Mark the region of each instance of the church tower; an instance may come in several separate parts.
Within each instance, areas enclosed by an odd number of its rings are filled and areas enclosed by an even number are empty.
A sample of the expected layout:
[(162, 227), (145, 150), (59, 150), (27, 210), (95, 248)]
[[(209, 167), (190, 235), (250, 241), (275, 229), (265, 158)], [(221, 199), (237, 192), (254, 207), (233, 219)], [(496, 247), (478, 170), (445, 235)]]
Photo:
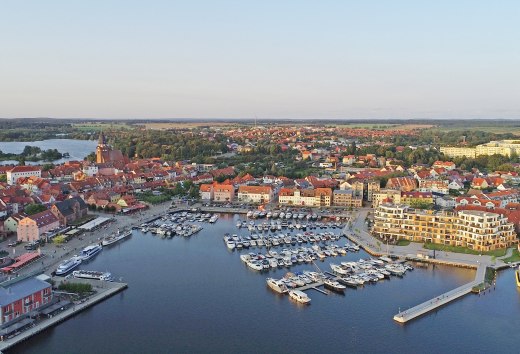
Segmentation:
[(106, 161), (107, 153), (109, 153), (109, 147), (106, 143), (106, 140), (104, 135), (102, 131), (101, 131), (99, 136), (98, 143), (96, 150), (96, 162), (99, 163), (104, 163), (108, 161)]

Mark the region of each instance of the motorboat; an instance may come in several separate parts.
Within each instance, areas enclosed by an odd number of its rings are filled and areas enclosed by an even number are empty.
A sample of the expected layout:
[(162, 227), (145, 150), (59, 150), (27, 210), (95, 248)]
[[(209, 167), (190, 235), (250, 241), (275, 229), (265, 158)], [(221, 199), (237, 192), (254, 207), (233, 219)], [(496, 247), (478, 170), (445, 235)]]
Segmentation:
[(286, 285), (282, 280), (278, 280), (273, 278), (267, 278), (266, 281), (268, 286), (274, 291), (281, 294), (286, 293), (289, 291)]
[(296, 290), (290, 290), (289, 293), (290, 298), (300, 303), (305, 304), (310, 304), (311, 299), (309, 298), (307, 294), (302, 291)]
[(346, 286), (341, 284), (337, 281), (332, 280), (332, 279), (327, 278), (323, 280), (324, 286), (325, 287), (331, 290), (338, 292), (344, 292), (344, 291), (346, 288)]
[(349, 272), (340, 266), (332, 263), (331, 262), (330, 266), (333, 271), (339, 274), (343, 275), (347, 275), (348, 273)]

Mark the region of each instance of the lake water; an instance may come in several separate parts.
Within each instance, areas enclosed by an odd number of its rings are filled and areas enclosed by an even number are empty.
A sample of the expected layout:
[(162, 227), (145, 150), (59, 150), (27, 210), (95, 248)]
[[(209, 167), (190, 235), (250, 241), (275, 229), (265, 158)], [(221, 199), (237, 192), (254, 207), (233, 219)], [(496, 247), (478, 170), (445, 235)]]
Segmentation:
[[(97, 141), (93, 140), (60, 139), (49, 139), (49, 140), (26, 142), (0, 142), (0, 150), (5, 153), (20, 153), (24, 151), (25, 146), (36, 146), (42, 149), (42, 150), (55, 149), (62, 153), (69, 153), (70, 157), (52, 161), (54, 164), (58, 164), (73, 160), (83, 160), (88, 155), (96, 150)], [(36, 162), (26, 161), (26, 165), (47, 163), (44, 161), (40, 161)], [(17, 161), (0, 161), (0, 164), (17, 164)]]
[[(215, 225), (204, 224), (204, 230), (190, 238), (165, 239), (136, 231), (130, 239), (105, 250), (83, 268), (110, 272), (129, 284), (128, 289), (12, 349), (10, 353), (289, 353), (345, 352), (366, 353), (518, 353), (520, 342), (520, 293), (515, 286), (512, 269), (499, 274), (496, 290), (483, 296), (469, 295), (406, 325), (396, 324), (392, 318), (399, 308), (405, 309), (472, 280), (475, 272), (457, 268), (443, 267), (416, 268), (401, 278), (396, 277), (357, 289), (347, 289), (344, 295), (324, 295), (313, 290), (306, 291), (312, 299), (311, 306), (298, 306), (287, 297), (275, 294), (266, 286), (265, 277), (282, 277), (288, 270), (282, 269), (260, 274), (247, 268), (239, 259), (239, 253), (228, 251), (222, 239), (225, 232), (236, 232), (234, 216), (223, 214)], [(322, 270), (330, 270), (328, 263), (368, 257), (363, 251), (317, 263)], [(299, 265), (290, 271), (312, 270), (310, 265)]]

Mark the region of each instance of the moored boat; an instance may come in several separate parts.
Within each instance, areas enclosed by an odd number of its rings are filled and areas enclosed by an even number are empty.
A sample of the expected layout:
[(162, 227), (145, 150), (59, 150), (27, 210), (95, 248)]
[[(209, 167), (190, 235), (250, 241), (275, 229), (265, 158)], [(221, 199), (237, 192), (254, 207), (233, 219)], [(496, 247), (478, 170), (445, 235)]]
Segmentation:
[(270, 288), (276, 292), (281, 293), (287, 293), (288, 291), (288, 289), (286, 285), (283, 281), (272, 278), (267, 278), (266, 280), (267, 284)]
[(81, 264), (82, 260), (79, 256), (75, 256), (71, 258), (67, 260), (66, 260), (59, 265), (55, 273), (55, 274), (59, 276), (68, 274), (71, 271), (76, 268)]
[(311, 299), (309, 298), (307, 294), (302, 291), (296, 290), (290, 290), (289, 293), (290, 298), (300, 303), (305, 304), (310, 304)]
[(86, 270), (78, 270), (72, 272), (72, 275), (76, 278), (93, 279), (105, 281), (111, 281), (112, 279), (111, 273), (107, 272), (90, 271)]
[(90, 245), (84, 248), (81, 252), (80, 256), (83, 261), (86, 261), (91, 259), (92, 258), (102, 250), (102, 246), (98, 244), (94, 245)]

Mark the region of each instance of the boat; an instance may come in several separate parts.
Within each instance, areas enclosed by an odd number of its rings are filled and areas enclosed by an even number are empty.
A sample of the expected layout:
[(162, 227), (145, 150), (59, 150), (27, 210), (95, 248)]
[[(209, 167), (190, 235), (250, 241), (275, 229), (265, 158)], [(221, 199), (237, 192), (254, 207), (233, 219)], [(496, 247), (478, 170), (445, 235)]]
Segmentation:
[(520, 287), (520, 266), (519, 266), (515, 273), (516, 281), (518, 287)]
[(263, 268), (262, 264), (258, 261), (250, 261), (246, 263), (248, 267), (254, 270), (260, 271), (264, 269)]
[(94, 245), (90, 245), (84, 248), (81, 252), (80, 256), (83, 261), (85, 261), (89, 260), (102, 250), (102, 246), (98, 244)]
[(305, 304), (309, 304), (311, 300), (308, 296), (307, 294), (302, 291), (296, 290), (290, 290), (289, 293), (290, 298), (300, 303)]
[(117, 242), (131, 235), (133, 233), (130, 231), (126, 231), (128, 232), (124, 232), (121, 234), (106, 236), (106, 237), (102, 239), (102, 246), (107, 246)]
[(67, 260), (66, 260), (59, 265), (56, 271), (56, 275), (63, 275), (67, 274), (71, 271), (76, 268), (81, 264), (82, 260), (79, 256), (75, 256), (71, 258)]
[(267, 284), (270, 288), (276, 292), (283, 294), (288, 292), (288, 289), (286, 285), (282, 280), (278, 280), (273, 278), (267, 278), (266, 280)]
[(339, 274), (343, 275), (347, 275), (348, 273), (349, 272), (340, 266), (335, 264), (333, 264), (331, 262), (330, 266), (333, 271)]
[(111, 281), (112, 279), (111, 273), (107, 272), (90, 271), (86, 270), (78, 270), (72, 272), (72, 275), (76, 278), (93, 279), (105, 281)]
[(324, 286), (325, 287), (331, 290), (338, 292), (344, 292), (344, 291), (346, 288), (346, 286), (341, 284), (337, 281), (330, 279), (327, 278), (323, 280)]

